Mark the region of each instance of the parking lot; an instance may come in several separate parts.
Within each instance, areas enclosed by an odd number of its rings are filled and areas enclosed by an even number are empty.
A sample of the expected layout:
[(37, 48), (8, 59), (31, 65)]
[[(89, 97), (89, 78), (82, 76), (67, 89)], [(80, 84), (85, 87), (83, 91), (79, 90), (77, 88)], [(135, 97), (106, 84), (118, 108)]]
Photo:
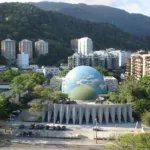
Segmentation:
[[(57, 125), (58, 126), (53, 126), (38, 124), (34, 125), (36, 124), (31, 124), (27, 126), (26, 126), (22, 124), (23, 125), (21, 125), (17, 128), (15, 132), (15, 136), (30, 137), (46, 137), (57, 138), (55, 137), (62, 138), (67, 138), (72, 137), (73, 139), (72, 135), (71, 130), (65, 126), (61, 126)], [(76, 136), (73, 137), (76, 138)]]

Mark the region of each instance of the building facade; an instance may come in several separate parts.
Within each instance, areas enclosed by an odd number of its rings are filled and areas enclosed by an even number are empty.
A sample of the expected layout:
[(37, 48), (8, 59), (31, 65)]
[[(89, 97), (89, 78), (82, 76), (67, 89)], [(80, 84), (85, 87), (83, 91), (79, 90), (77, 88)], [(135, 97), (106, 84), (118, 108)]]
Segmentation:
[(113, 55), (120, 57), (119, 58), (119, 67), (125, 67), (126, 66), (126, 62), (127, 58), (129, 58), (131, 56), (131, 52), (129, 51), (113, 50), (108, 53), (111, 53)]
[(74, 39), (70, 41), (71, 47), (72, 50), (76, 52), (78, 51), (78, 39)]
[(50, 104), (48, 105), (48, 109), (43, 112), (42, 118), (43, 122), (55, 123), (59, 122), (61, 124), (81, 124), (79, 125), (86, 124), (95, 124), (95, 119), (97, 119), (97, 122), (100, 124), (106, 123), (104, 124), (113, 123), (113, 124), (117, 123), (126, 122), (124, 123), (131, 122), (132, 122), (132, 105), (130, 104), (107, 104), (109, 105), (103, 104), (88, 104), (84, 103), (82, 104), (68, 105), (62, 104)]
[(19, 52), (20, 54), (24, 53), (25, 54), (29, 54), (29, 59), (32, 59), (33, 57), (33, 46), (32, 41), (25, 39), (19, 42)]
[(50, 74), (53, 76), (57, 76), (60, 71), (58, 67), (46, 67), (42, 66), (41, 68), (37, 69), (33, 69), (33, 71), (43, 73), (45, 77), (46, 76)]
[(19, 68), (26, 69), (24, 68), (29, 68), (29, 54), (27, 54), (21, 53), (23, 54), (18, 54), (17, 63)]
[(89, 37), (86, 37), (78, 39), (78, 53), (80, 53), (86, 56), (90, 53), (93, 52), (93, 43), (92, 39), (88, 38)]
[(118, 56), (115, 56), (111, 54), (107, 53), (102, 54), (100, 55), (101, 54), (97, 55), (94, 51), (94, 53), (91, 53), (87, 56), (84, 55), (80, 53), (75, 53), (70, 57), (68, 57), (68, 67), (72, 69), (73, 68), (77, 67), (78, 66), (83, 66), (81, 65), (96, 67), (96, 66), (100, 66), (109, 70), (116, 69), (120, 68), (119, 67), (119, 60)]
[(6, 40), (1, 41), (1, 48), (2, 56), (3, 56), (7, 59), (8, 63), (8, 64), (12, 64), (15, 63), (16, 59), (16, 44), (14, 40), (8, 39), (4, 39)]
[(128, 75), (132, 75), (138, 80), (139, 80), (143, 77), (147, 75), (150, 75), (150, 52), (146, 52), (140, 51), (139, 52), (132, 54), (130, 58), (128, 59), (126, 67), (126, 72)]
[(41, 55), (46, 55), (48, 52), (48, 42), (47, 42), (43, 40), (38, 40), (40, 41), (35, 42), (35, 51), (36, 57), (39, 57)]
[(107, 91), (118, 91), (118, 86), (119, 88), (118, 82), (119, 81), (115, 78), (111, 76), (104, 76), (105, 87)]

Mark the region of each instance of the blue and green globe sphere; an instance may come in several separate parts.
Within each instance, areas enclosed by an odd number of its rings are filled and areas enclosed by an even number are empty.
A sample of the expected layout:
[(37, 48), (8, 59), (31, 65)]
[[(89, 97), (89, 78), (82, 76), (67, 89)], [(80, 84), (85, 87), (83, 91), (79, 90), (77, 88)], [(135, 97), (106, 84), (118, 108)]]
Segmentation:
[(87, 66), (80, 66), (78, 67), (77, 67), (71, 70), (66, 76), (62, 84), (62, 93), (64, 93), (68, 94), (74, 90), (72, 89), (74, 89), (79, 86), (83, 85), (87, 85), (92, 87), (98, 95), (99, 94), (103, 94), (107, 93), (107, 89), (106, 91), (103, 75), (100, 74), (95, 68)]

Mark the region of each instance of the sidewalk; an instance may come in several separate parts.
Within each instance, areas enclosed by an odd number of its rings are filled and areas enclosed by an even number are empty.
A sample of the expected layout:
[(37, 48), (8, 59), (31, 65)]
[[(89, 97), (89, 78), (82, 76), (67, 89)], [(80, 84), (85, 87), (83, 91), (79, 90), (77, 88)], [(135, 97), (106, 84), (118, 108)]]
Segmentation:
[(102, 141), (98, 140), (96, 144), (96, 140), (71, 140), (55, 139), (42, 139), (24, 138), (22, 139), (18, 138), (20, 139), (15, 139), (10, 142), (13, 143), (25, 144), (38, 145), (42, 145), (40, 144), (45, 145), (79, 145), (84, 146), (93, 145), (91, 146), (98, 145), (104, 145), (112, 143), (108, 141)]

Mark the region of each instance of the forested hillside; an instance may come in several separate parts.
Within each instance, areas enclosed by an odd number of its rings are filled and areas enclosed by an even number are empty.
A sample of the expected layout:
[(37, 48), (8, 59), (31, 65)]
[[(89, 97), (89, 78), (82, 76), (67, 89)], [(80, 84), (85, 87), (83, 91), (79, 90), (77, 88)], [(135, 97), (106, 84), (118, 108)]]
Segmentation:
[(43, 1), (45, 2), (31, 3), (34, 5), (44, 10), (54, 10), (71, 16), (85, 20), (89, 20), (95, 22), (104, 22), (113, 24), (119, 28), (127, 32), (138, 35), (150, 36), (150, 17), (142, 15), (143, 14), (131, 14), (123, 10), (107, 6), (99, 5), (95, 5), (77, 4), (61, 3), (53, 2), (49, 2)]
[(17, 42), (25, 38), (34, 41), (41, 39), (47, 40), (49, 43), (49, 53), (46, 57), (42, 57), (40, 63), (44, 65), (52, 65), (57, 63), (61, 60), (65, 58), (72, 53), (70, 49), (70, 40), (74, 38), (78, 38), (86, 36), (90, 37), (93, 41), (95, 50), (107, 48), (111, 47), (125, 49), (130, 50), (135, 50), (143, 48), (148, 50), (150, 47), (150, 41), (132, 35), (128, 33), (122, 32), (121, 30), (110, 24), (104, 23), (93, 23), (89, 21), (85, 21), (81, 20), (62, 14), (58, 12), (52, 11), (47, 12), (29, 4), (13, 3), (4, 3), (0, 5), (0, 40), (8, 38), (14, 39)]

